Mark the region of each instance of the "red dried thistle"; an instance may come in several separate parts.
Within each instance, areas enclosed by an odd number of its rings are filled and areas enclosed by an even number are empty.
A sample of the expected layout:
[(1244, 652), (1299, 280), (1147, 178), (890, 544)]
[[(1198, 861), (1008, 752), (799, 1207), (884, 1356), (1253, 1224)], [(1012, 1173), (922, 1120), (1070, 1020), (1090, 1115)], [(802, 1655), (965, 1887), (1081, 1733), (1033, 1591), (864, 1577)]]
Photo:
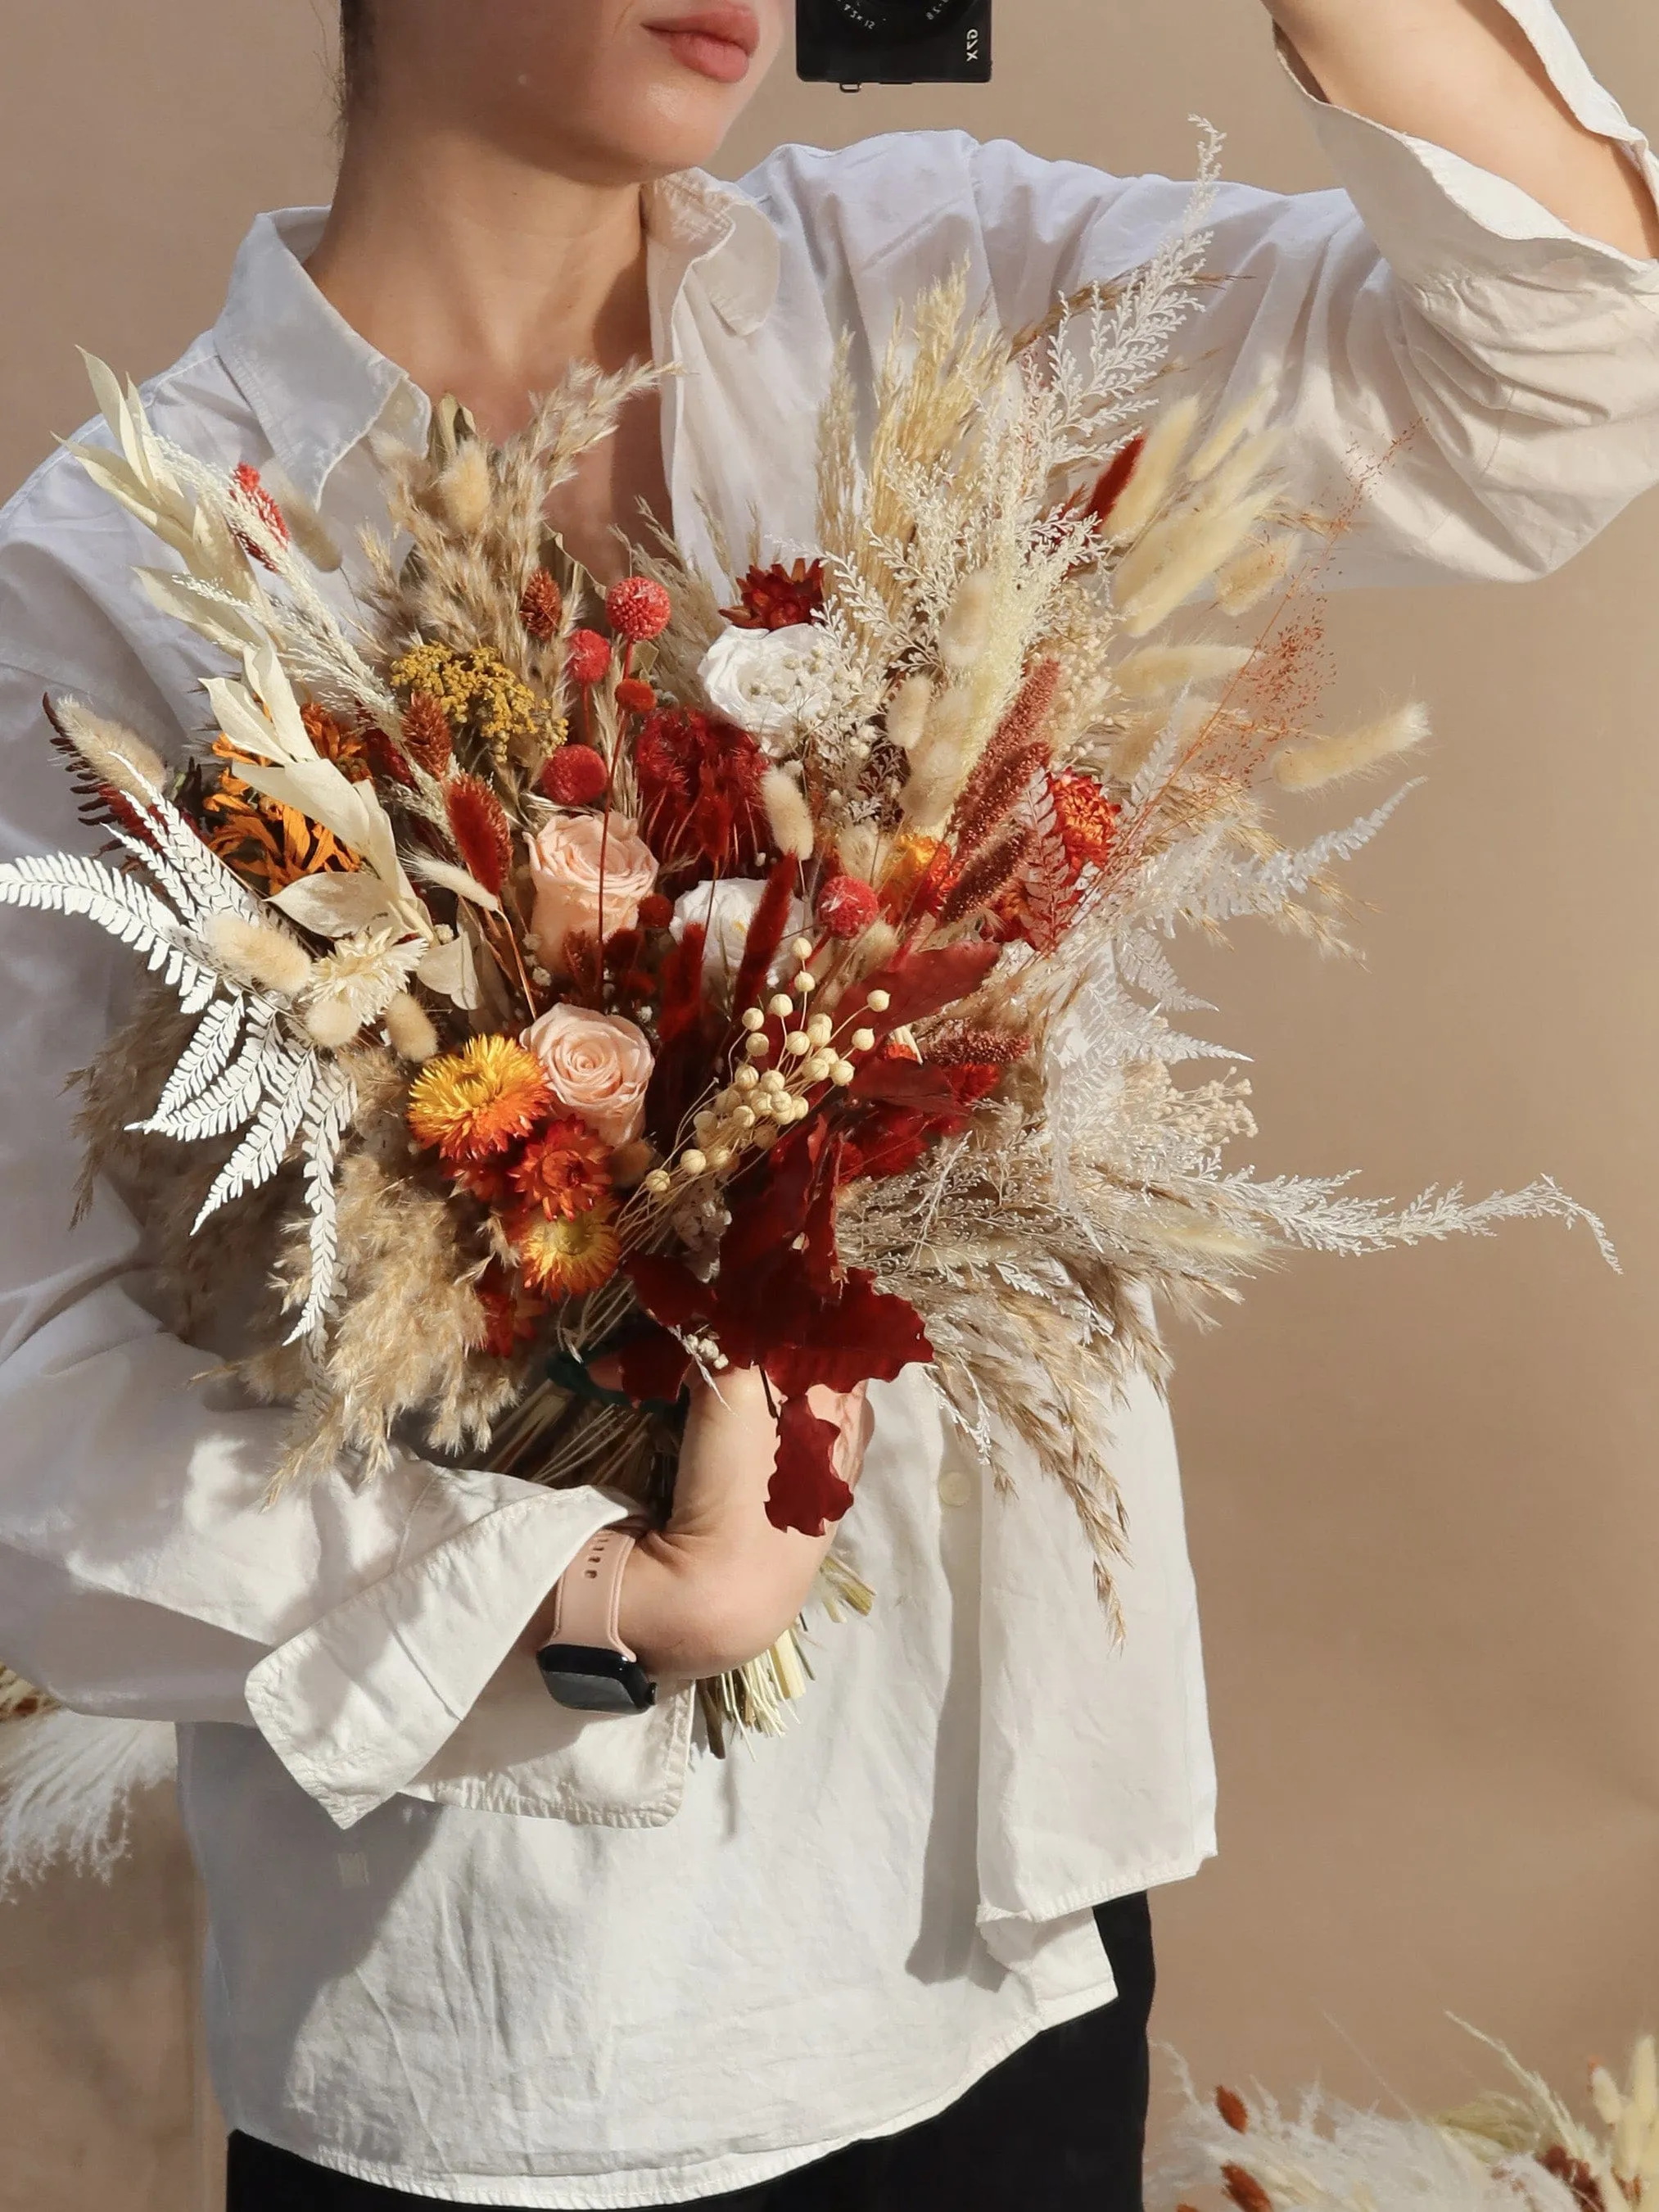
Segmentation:
[(699, 860), (715, 866), (742, 866), (767, 847), (769, 833), (761, 792), (768, 762), (754, 739), (734, 724), (700, 712), (671, 709), (656, 711), (642, 724), (635, 745), (635, 765), (641, 794), (642, 833), (664, 860), (683, 864)]
[(452, 834), (463, 866), (485, 890), (498, 896), (504, 888), (512, 861), (513, 848), (511, 823), (497, 796), (480, 778), (467, 774), (453, 779), (445, 787), (444, 798)]
[(1246, 2169), (1240, 2166), (1230, 2164), (1221, 2169), (1226, 2195), (1241, 2212), (1274, 2212), (1273, 2201), (1262, 2184)]
[(824, 605), (823, 562), (797, 559), (789, 569), (775, 563), (769, 568), (752, 567), (739, 582), (740, 605), (721, 611), (735, 628), (770, 630), (810, 623), (822, 613)]
[(610, 586), (605, 598), (606, 616), (615, 634), (635, 646), (658, 637), (666, 629), (672, 617), (672, 600), (665, 586), (652, 579), (636, 575), (623, 579)]
[(642, 715), (653, 712), (658, 704), (657, 694), (650, 684), (639, 678), (625, 678), (617, 685), (616, 696), (617, 707), (622, 713)]
[(538, 783), (542, 794), (556, 805), (580, 808), (601, 799), (609, 785), (609, 769), (600, 753), (587, 745), (570, 742), (554, 753), (544, 766)]
[[(244, 462), (234, 472), (233, 482), (236, 501), (252, 510), (267, 532), (280, 544), (288, 545), (290, 533), (277, 502), (265, 487), (255, 465)], [(235, 532), (238, 544), (251, 558), (274, 573), (276, 564), (251, 535), (240, 530)]]
[(815, 911), (820, 925), (831, 938), (847, 941), (856, 938), (874, 923), (881, 913), (881, 900), (874, 887), (864, 879), (847, 873), (828, 878), (818, 893)]
[(563, 597), (556, 580), (545, 568), (538, 568), (532, 574), (521, 595), (519, 611), (523, 628), (539, 642), (548, 643), (556, 635), (563, 617)]
[(1250, 2115), (1243, 2099), (1236, 2092), (1224, 2086), (1217, 2087), (1214, 2104), (1220, 2117), (1228, 2127), (1239, 2135), (1249, 2133)]
[(609, 1170), (610, 1149), (586, 1123), (574, 1117), (559, 1117), (536, 1133), (508, 1170), (508, 1181), (526, 1206), (538, 1208), (548, 1218), (572, 1219), (610, 1199), (613, 1184)]
[(572, 683), (586, 689), (605, 680), (611, 664), (611, 648), (609, 641), (592, 629), (578, 629), (572, 633), (568, 646), (566, 669)]
[(441, 781), (453, 763), (453, 731), (441, 701), (432, 693), (416, 691), (411, 696), (403, 717), (402, 732), (404, 748), (411, 760), (428, 775)]
[(1108, 799), (1099, 784), (1091, 777), (1078, 771), (1066, 771), (1049, 779), (1048, 787), (1057, 827), (1073, 878), (1087, 866), (1102, 866), (1109, 857), (1117, 839), (1121, 807)]

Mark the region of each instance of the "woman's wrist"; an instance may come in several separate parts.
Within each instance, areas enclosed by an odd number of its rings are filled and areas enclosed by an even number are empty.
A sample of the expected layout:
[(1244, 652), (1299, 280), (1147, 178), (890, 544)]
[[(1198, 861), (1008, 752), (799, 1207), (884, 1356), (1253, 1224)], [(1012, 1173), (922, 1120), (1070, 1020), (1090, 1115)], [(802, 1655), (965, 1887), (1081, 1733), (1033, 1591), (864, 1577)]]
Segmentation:
[(659, 1532), (642, 1537), (629, 1558), (622, 1584), (619, 1628), (623, 1638), (653, 1678), (702, 1679), (738, 1668), (765, 1652), (784, 1634), (804, 1605), (825, 1547), (804, 1537), (782, 1535), (768, 1525), (754, 1542), (726, 1540), (707, 1533)]

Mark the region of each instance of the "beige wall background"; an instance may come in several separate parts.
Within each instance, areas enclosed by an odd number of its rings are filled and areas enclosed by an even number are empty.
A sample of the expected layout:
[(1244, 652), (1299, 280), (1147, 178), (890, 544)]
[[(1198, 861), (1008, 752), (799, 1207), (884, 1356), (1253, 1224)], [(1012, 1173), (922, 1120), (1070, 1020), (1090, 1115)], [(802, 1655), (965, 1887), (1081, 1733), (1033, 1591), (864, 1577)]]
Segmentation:
[[(1256, 938), (1197, 964), (1228, 1036), (1255, 1048), (1263, 1167), (1367, 1170), (1366, 1188), (1400, 1195), (1436, 1179), (1513, 1188), (1546, 1169), (1609, 1218), (1626, 1264), (1615, 1279), (1583, 1237), (1546, 1226), (1364, 1265), (1311, 1259), (1261, 1285), (1218, 1334), (1183, 1342), (1177, 1395), (1224, 1778), (1224, 1856), (1200, 1881), (1161, 1898), (1162, 2033), (1209, 2081), (1254, 2075), (1284, 2090), (1317, 2074), (1356, 2098), (1453, 2102), (1492, 2070), (1444, 2015), (1462, 2013), (1569, 2084), (1659, 2014), (1659, 1765), (1654, 1340), (1659, 1316), (1655, 823), (1659, 822), (1659, 501), (1649, 499), (1563, 575), (1535, 588), (1382, 595), (1340, 605), (1334, 622), (1349, 706), (1420, 690), (1437, 709), (1432, 780), (1353, 878), (1371, 902), (1364, 967), (1322, 967), (1295, 946)], [(141, 374), (162, 367), (212, 316), (249, 214), (327, 192), (329, 68), (325, 0), (0, 0), (0, 293), (6, 326), (0, 489), (86, 414), (76, 342)], [(169, 2212), (212, 2203), (213, 2115), (195, 2088), (190, 1875), (166, 1807), (155, 1807), (113, 1887), (58, 1881), (0, 1911), (0, 2212)], [(1320, 156), (1279, 79), (1254, 0), (1004, 0), (1000, 82), (988, 90), (843, 94), (777, 80), (729, 153), (732, 172), (784, 137), (834, 144), (887, 128), (949, 123), (1117, 169), (1186, 170), (1196, 110), (1228, 131), (1232, 175), (1283, 189), (1326, 182)], [(1565, 0), (1591, 57), (1638, 118), (1659, 118), (1659, 15), (1621, 0)]]

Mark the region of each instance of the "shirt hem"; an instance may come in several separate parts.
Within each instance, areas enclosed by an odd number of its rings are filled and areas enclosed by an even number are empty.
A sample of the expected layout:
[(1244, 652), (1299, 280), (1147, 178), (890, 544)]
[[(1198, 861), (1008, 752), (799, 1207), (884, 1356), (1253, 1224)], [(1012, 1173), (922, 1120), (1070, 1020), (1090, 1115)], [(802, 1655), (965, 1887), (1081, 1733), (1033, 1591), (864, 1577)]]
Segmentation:
[(336, 2173), (438, 2203), (498, 2208), (496, 2212), (641, 2212), (641, 2209), (696, 2202), (768, 2183), (827, 2159), (859, 2141), (884, 2139), (924, 2124), (960, 2100), (978, 2081), (1039, 2035), (1113, 2002), (1118, 1993), (1109, 1971), (1088, 1988), (1043, 2003), (974, 2057), (949, 2088), (894, 2117), (865, 2123), (818, 2143), (771, 2152), (730, 2154), (702, 2166), (551, 2178), (527, 2176), (434, 2176), (358, 2158), (324, 2147), (302, 2148), (234, 2116), (230, 2126)]

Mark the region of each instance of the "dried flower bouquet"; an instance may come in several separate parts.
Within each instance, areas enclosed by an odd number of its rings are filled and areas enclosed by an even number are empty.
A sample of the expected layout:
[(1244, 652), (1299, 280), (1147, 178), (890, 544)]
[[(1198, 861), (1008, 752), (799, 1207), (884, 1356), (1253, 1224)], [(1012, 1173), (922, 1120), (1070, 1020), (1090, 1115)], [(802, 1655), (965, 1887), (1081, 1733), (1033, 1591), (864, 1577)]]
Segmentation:
[[(1550, 1184), (1469, 1207), (1454, 1192), (1394, 1214), (1329, 1181), (1259, 1181), (1222, 1163), (1253, 1123), (1237, 1075), (1182, 1090), (1170, 1068), (1222, 1049), (1185, 1035), (1167, 941), (1254, 914), (1334, 945), (1343, 914), (1331, 871), (1376, 833), (1397, 800), (1297, 849), (1272, 830), (1266, 787), (1308, 788), (1392, 758), (1425, 733), (1415, 708), (1347, 736), (1316, 732), (1297, 573), (1317, 562), (1322, 526), (1288, 501), (1260, 404), (1207, 417), (1196, 398), (1158, 401), (1171, 343), (1200, 283), (1214, 149), (1187, 225), (1127, 283), (1060, 305), (1045, 329), (1011, 334), (969, 313), (964, 278), (920, 298), (879, 370), (868, 435), (844, 365), (821, 421), (818, 543), (793, 562), (731, 560), (721, 592), (661, 533), (601, 592), (546, 528), (547, 500), (645, 380), (578, 368), (500, 450), (447, 403), (425, 448), (382, 451), (393, 539), (367, 541), (368, 582), (349, 599), (321, 520), (245, 466), (227, 478), (154, 433), (137, 392), (93, 365), (114, 448), (78, 448), (82, 463), (175, 557), (140, 577), (152, 599), (223, 651), (234, 672), (206, 684), (213, 727), (179, 775), (83, 703), (52, 702), (54, 731), (111, 858), (25, 859), (0, 871), (0, 901), (83, 915), (129, 943), (151, 971), (144, 1001), (85, 1079), (87, 1164), (136, 1190), (182, 1320), (252, 1261), (273, 1302), (240, 1376), (294, 1413), (278, 1486), (343, 1461), (374, 1476), (398, 1441), (549, 1482), (605, 1484), (661, 1514), (672, 1498), (677, 1401), (690, 1373), (758, 1365), (776, 1396), (781, 1438), (768, 1511), (777, 1526), (820, 1533), (851, 1504), (807, 1389), (891, 1378), (920, 1363), (986, 1453), (1027, 1452), (1067, 1489), (1093, 1546), (1103, 1596), (1125, 1534), (1107, 1437), (1115, 1389), (1135, 1367), (1164, 1371), (1152, 1303), (1191, 1310), (1279, 1246), (1354, 1251), (1573, 1206)], [(794, 1641), (707, 1695), (710, 1722), (769, 1726), (802, 1680)], [(831, 1568), (824, 1602), (869, 1602), (856, 1578)], [(598, 1389), (592, 1360), (619, 1348), (623, 1389)]]

